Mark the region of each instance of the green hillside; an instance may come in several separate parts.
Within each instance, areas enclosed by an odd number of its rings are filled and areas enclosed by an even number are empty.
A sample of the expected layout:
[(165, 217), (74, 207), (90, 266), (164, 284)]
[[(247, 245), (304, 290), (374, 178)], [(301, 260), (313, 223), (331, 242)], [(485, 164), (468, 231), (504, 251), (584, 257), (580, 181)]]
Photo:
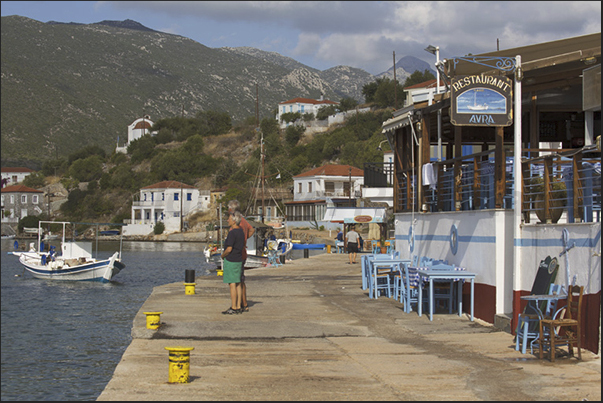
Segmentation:
[(125, 140), (127, 125), (144, 113), (154, 120), (175, 116), (194, 116), (198, 111), (226, 111), (236, 123), (256, 114), (256, 83), (258, 88), (260, 118), (272, 116), (279, 102), (299, 96), (317, 98), (323, 93), (326, 99), (338, 100), (344, 96), (357, 95), (364, 84), (374, 77), (356, 68), (351, 79), (341, 79), (349, 68), (336, 75), (338, 69), (325, 73), (329, 81), (314, 69), (306, 69), (261, 57), (261, 51), (255, 54), (230, 48), (212, 49), (184, 37), (147, 30), (123, 28), (104, 24), (68, 24), (44, 23), (18, 16), (10, 16), (1, 18), (1, 151), (2, 165), (39, 165), (51, 156), (65, 156), (88, 145), (99, 145), (109, 153), (114, 149), (118, 137)]

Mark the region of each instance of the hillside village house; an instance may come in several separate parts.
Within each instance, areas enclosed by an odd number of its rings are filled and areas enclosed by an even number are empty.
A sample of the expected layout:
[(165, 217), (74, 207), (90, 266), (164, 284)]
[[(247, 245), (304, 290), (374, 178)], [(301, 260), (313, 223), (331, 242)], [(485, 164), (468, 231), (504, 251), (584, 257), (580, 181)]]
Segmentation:
[(141, 118), (136, 119), (133, 123), (128, 126), (128, 134), (127, 141), (124, 146), (119, 147), (119, 137), (118, 139), (118, 143), (116, 148), (116, 152), (127, 154), (127, 149), (130, 143), (140, 138), (146, 134), (156, 135), (158, 132), (151, 132), (150, 129), (153, 125), (155, 123), (151, 120), (149, 115), (146, 115)]
[(28, 168), (22, 167), (1, 167), (2, 188), (6, 185), (14, 185), (21, 182), (29, 175), (35, 171)]
[(184, 230), (187, 224), (184, 220), (187, 215), (209, 209), (210, 199), (209, 193), (200, 197), (200, 191), (193, 186), (174, 181), (164, 181), (141, 188), (132, 205), (132, 218), (124, 228), (123, 235), (147, 235), (153, 231), (154, 227), (160, 221), (165, 225), (165, 233), (179, 232)]
[(37, 216), (43, 212), (44, 200), (44, 192), (22, 185), (12, 185), (1, 188), (2, 223), (7, 223), (16, 224), (21, 219), (28, 216)]
[(361, 190), (364, 179), (364, 170), (348, 165), (324, 165), (293, 177), (294, 181), (293, 201), (284, 203), (288, 227), (312, 227), (316, 222), (319, 226), (324, 225), (326, 229), (336, 229), (338, 225), (323, 221), (328, 203), (336, 206), (355, 206), (357, 198), (361, 197)]
[(292, 124), (281, 120), (282, 115), (286, 113), (300, 113), (302, 116), (307, 113), (311, 113), (315, 116), (321, 108), (325, 106), (338, 105), (338, 103), (330, 100), (324, 100), (322, 94), (320, 100), (317, 100), (308, 98), (298, 97), (278, 104), (277, 114), (276, 118), (280, 125), (281, 130)]

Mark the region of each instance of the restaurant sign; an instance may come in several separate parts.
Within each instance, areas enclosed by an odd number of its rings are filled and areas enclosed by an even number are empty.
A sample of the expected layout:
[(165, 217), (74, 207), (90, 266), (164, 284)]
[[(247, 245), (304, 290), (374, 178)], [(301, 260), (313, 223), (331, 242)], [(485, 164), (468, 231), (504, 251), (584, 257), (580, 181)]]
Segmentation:
[(477, 75), (471, 75), (451, 78), (451, 122), (456, 126), (509, 126), (513, 123), (512, 108), (512, 80), (503, 76)]

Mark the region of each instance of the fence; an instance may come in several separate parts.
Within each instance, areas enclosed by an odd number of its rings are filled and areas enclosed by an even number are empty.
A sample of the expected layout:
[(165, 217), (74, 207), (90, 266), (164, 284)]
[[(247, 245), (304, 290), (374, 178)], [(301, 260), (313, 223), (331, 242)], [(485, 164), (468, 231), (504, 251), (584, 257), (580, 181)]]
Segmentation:
[[(514, 207), (513, 191), (514, 185), (514, 158), (507, 155), (503, 166), (499, 170), (501, 178), (497, 178), (495, 162), (493, 158), (495, 149), (458, 158), (425, 164), (422, 169), (423, 196), (419, 204), (416, 173), (412, 168), (396, 171), (397, 185), (395, 195), (399, 212), (413, 209), (427, 212), (444, 211), (456, 211), (501, 208), (510, 209)], [(537, 217), (540, 222), (553, 223), (563, 218), (568, 222), (600, 222), (601, 200), (601, 174), (600, 151), (593, 146), (561, 152), (557, 151), (548, 155), (522, 160), (522, 211), (524, 222), (528, 223)], [(455, 176), (455, 163), (458, 170)]]

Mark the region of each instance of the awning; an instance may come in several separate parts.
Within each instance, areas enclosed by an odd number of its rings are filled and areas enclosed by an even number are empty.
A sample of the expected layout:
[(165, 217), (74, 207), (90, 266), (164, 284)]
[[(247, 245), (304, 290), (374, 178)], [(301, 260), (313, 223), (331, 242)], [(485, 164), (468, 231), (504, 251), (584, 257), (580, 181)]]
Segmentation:
[(410, 106), (394, 111), (394, 117), (385, 121), (382, 125), (383, 128), (382, 133), (385, 134), (390, 131), (394, 131), (399, 128), (410, 124), (408, 117), (412, 114), (415, 108), (414, 105), (410, 105)]
[(340, 207), (336, 208), (327, 208), (323, 221), (326, 221), (344, 223), (382, 223), (386, 221), (387, 207)]

